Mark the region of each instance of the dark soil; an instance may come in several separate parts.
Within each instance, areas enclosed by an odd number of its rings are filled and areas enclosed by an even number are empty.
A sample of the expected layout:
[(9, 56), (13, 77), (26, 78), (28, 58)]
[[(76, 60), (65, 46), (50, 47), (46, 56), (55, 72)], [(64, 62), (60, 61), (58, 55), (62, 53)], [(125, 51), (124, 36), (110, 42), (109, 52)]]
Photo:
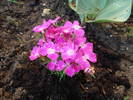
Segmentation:
[[(92, 66), (96, 67), (95, 68), (95, 78), (90, 75), (86, 75), (82, 72), (72, 78), (67, 77), (61, 80), (55, 75), (51, 75), (48, 71), (44, 66), (40, 60), (33, 61), (35, 62), (30, 61), (28, 57), (31, 49), (36, 43), (39, 37), (38, 37), (32, 32), (32, 28), (38, 24), (40, 24), (43, 19), (55, 18), (57, 16), (61, 16), (63, 20), (71, 20), (71, 21), (79, 19), (77, 15), (69, 8), (66, 2), (67, 0), (22, 0), (18, 0), (18, 3), (12, 3), (5, 0), (1, 0), (0, 7), (0, 100), (124, 100), (128, 96), (127, 91), (131, 88), (131, 84), (126, 74), (122, 74), (123, 70), (120, 65), (121, 59), (125, 59), (129, 60), (132, 65), (133, 57), (133, 40), (132, 36), (128, 36), (128, 33), (130, 33), (130, 29), (128, 27), (133, 25), (130, 20), (126, 23), (122, 23), (120, 24), (116, 23), (92, 24), (86, 24), (86, 35), (90, 41), (92, 41), (95, 45), (95, 51), (98, 56), (98, 62)], [(43, 12), (46, 8), (51, 10), (47, 13)]]

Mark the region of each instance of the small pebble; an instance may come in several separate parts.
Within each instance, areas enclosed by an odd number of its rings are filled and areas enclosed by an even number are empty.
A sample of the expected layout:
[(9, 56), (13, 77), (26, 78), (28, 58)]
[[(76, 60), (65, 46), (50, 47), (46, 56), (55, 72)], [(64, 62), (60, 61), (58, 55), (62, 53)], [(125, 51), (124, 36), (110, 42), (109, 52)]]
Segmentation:
[(110, 37), (113, 37), (111, 34)]
[(18, 33), (22, 35), (23, 33), (22, 32)]
[(48, 8), (44, 9), (43, 10), (42, 16), (49, 15), (51, 10), (52, 9), (46, 9)]
[(131, 69), (132, 67), (133, 69), (133, 65), (132, 65), (128, 67)]
[(127, 52), (129, 49), (127, 46), (126, 48)]
[(32, 38), (34, 38), (33, 34), (31, 37)]
[(46, 3), (41, 4), (44, 6), (46, 6)]

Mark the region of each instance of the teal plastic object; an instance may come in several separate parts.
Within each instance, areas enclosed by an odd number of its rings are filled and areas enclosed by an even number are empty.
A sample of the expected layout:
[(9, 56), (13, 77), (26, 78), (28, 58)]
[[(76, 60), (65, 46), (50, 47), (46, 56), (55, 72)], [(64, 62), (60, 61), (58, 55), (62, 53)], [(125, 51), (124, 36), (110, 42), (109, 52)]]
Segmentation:
[(78, 13), (82, 22), (122, 22), (126, 21), (129, 17), (131, 13), (132, 4), (132, 0), (69, 0), (69, 5), (74, 11)]

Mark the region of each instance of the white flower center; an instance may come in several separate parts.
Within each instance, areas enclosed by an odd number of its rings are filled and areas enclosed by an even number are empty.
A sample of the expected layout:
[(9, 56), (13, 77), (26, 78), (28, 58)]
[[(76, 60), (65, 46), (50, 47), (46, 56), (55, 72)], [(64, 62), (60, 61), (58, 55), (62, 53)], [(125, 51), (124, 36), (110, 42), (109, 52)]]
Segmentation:
[(55, 53), (55, 49), (49, 48), (47, 51), (48, 54), (52, 54)]
[(38, 57), (39, 55), (38, 51), (37, 54), (36, 52), (34, 56)]
[(75, 25), (72, 27), (76, 30), (80, 29), (81, 27), (79, 25)]
[(68, 56), (72, 56), (74, 53), (75, 52), (71, 49), (70, 48), (67, 52)]
[(67, 29), (65, 29), (64, 32), (67, 33), (70, 31)]

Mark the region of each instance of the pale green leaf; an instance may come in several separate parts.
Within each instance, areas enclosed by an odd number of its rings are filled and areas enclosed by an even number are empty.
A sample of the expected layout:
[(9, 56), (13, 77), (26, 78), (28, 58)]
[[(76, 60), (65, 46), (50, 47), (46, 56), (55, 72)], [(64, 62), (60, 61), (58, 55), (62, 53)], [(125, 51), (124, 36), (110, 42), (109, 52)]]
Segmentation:
[(71, 8), (79, 14), (81, 20), (87, 22), (104, 22), (102, 21), (108, 22), (113, 21), (118, 22), (122, 22), (126, 21), (129, 17), (131, 13), (132, 0), (69, 0), (69, 4)]

